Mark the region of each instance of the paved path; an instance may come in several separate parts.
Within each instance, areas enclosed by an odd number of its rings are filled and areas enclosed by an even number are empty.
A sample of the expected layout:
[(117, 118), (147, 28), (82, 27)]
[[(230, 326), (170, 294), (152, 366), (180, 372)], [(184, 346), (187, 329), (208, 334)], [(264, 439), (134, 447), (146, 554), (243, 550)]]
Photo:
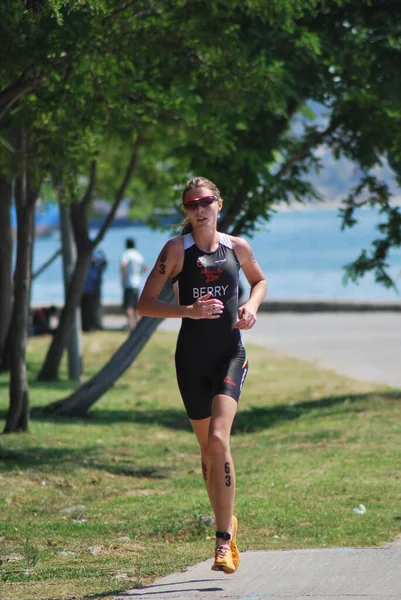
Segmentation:
[(330, 368), (359, 380), (384, 383), (401, 388), (401, 313), (367, 312), (365, 313), (329, 313), (260, 315), (255, 328), (247, 334), (246, 339), (274, 348), (297, 357), (315, 362), (317, 366)]
[[(325, 313), (260, 313), (255, 328), (244, 333), (244, 340), (272, 348), (299, 358), (312, 361), (319, 367), (325, 367), (363, 381), (369, 381), (401, 387), (401, 312), (330, 312)], [(105, 326), (121, 328), (125, 322), (124, 317), (109, 315), (103, 318)], [(159, 326), (162, 331), (178, 331), (181, 321), (177, 319), (167, 319)]]
[(211, 561), (200, 563), (182, 573), (176, 574), (157, 580), (154, 584), (130, 591), (118, 596), (118, 600), (128, 599), (145, 600), (224, 600), (362, 600), (401, 600), (401, 578), (400, 573), (401, 547), (361, 549), (345, 548), (314, 550), (262, 551), (242, 553), (240, 569), (231, 577), (210, 571)]
[[(313, 362), (320, 367), (329, 368), (359, 380), (383, 383), (401, 388), (401, 312), (382, 312), (346, 313), (335, 312), (306, 314), (290, 313), (260, 313), (254, 329), (244, 333), (244, 342), (249, 341)], [(178, 331), (180, 320), (168, 319), (161, 324), (160, 329)]]

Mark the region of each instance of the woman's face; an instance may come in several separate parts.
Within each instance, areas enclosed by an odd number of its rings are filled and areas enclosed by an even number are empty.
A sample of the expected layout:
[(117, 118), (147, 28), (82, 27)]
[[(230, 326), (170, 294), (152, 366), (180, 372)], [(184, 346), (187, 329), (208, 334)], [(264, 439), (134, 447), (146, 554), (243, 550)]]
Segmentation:
[[(186, 216), (192, 225), (193, 228), (200, 228), (213, 226), (215, 227), (219, 213), (222, 207), (222, 200), (220, 199), (213, 201), (209, 206), (201, 206), (201, 204), (197, 202), (191, 206), (191, 201), (200, 198), (211, 198), (215, 193), (208, 188), (204, 187), (194, 188), (187, 192), (184, 199), (184, 209)], [(189, 206), (185, 207), (185, 203), (189, 203)]]

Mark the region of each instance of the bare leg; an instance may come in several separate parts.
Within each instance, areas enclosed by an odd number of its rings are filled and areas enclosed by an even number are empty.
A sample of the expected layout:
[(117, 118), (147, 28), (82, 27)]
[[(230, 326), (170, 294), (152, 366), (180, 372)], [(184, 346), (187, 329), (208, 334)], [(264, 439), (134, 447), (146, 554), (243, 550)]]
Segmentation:
[(206, 486), (211, 506), (214, 512), (212, 495), (211, 494), (210, 475), (211, 459), (209, 451), (209, 436), (210, 418), (206, 418), (199, 420), (191, 420), (191, 424), (197, 437), (201, 452), (201, 465), (203, 478)]
[(134, 308), (129, 306), (126, 310), (127, 317), (128, 321), (128, 325), (130, 332), (131, 330), (132, 332), (136, 325), (136, 312)]
[[(232, 516), (235, 492), (235, 472), (230, 450), (229, 439), (232, 425), (237, 409), (237, 402), (227, 395), (216, 395), (213, 401), (211, 418), (190, 421), (196, 435), (201, 449), (202, 471), (209, 497), (216, 521), (216, 530), (231, 533), (232, 525)], [(228, 542), (216, 537), (216, 546), (227, 544)]]
[[(237, 410), (237, 402), (231, 397), (224, 395), (217, 395), (213, 400), (209, 432), (209, 450), (211, 458), (211, 469), (210, 476), (211, 494), (213, 498), (213, 506), (216, 522), (216, 530), (229, 533), (232, 531), (232, 518), (235, 494), (235, 471), (230, 449), (230, 436), (232, 424)], [(227, 541), (216, 537), (216, 546), (227, 544)]]

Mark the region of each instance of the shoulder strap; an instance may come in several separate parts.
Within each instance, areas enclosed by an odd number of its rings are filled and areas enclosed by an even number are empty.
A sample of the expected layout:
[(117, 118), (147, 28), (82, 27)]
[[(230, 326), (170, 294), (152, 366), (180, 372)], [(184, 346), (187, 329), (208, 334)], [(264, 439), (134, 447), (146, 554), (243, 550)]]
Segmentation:
[(232, 249), (232, 244), (231, 240), (227, 234), (219, 232), (219, 238), (220, 244)]
[(195, 244), (193, 237), (191, 233), (187, 233), (189, 234), (184, 235), (184, 250), (186, 250)]

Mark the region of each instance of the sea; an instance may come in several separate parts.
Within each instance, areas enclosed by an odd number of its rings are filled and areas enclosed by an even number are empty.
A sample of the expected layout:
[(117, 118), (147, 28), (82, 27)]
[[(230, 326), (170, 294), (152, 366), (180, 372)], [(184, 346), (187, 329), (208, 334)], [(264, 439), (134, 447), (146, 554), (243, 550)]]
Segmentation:
[[(400, 294), (393, 289), (388, 289), (375, 282), (373, 274), (368, 274), (357, 284), (344, 282), (344, 266), (356, 259), (363, 248), (369, 251), (372, 241), (379, 236), (377, 225), (384, 220), (376, 209), (363, 209), (358, 212), (358, 223), (353, 228), (342, 231), (338, 208), (324, 208), (320, 207), (295, 210), (282, 210), (275, 213), (269, 222), (262, 225), (252, 237), (245, 236), (251, 244), (254, 255), (266, 275), (269, 290), (268, 298), (277, 300), (284, 299), (318, 299), (393, 300), (400, 300)], [(171, 231), (154, 230), (144, 226), (135, 225), (127, 227), (110, 228), (100, 246), (107, 258), (108, 265), (103, 278), (102, 297), (105, 302), (119, 302), (121, 298), (119, 264), (127, 236), (135, 238), (138, 250), (143, 254), (146, 264), (151, 268), (155, 262), (161, 249), (167, 240), (174, 235)], [(33, 281), (32, 303), (45, 305), (63, 302), (64, 294), (61, 259), (59, 258)], [(41, 267), (60, 246), (60, 236), (56, 235), (36, 238), (33, 259), (34, 272)], [(390, 254), (388, 271), (401, 292), (401, 249), (394, 249)], [(241, 272), (241, 283), (246, 291), (250, 288)]]

